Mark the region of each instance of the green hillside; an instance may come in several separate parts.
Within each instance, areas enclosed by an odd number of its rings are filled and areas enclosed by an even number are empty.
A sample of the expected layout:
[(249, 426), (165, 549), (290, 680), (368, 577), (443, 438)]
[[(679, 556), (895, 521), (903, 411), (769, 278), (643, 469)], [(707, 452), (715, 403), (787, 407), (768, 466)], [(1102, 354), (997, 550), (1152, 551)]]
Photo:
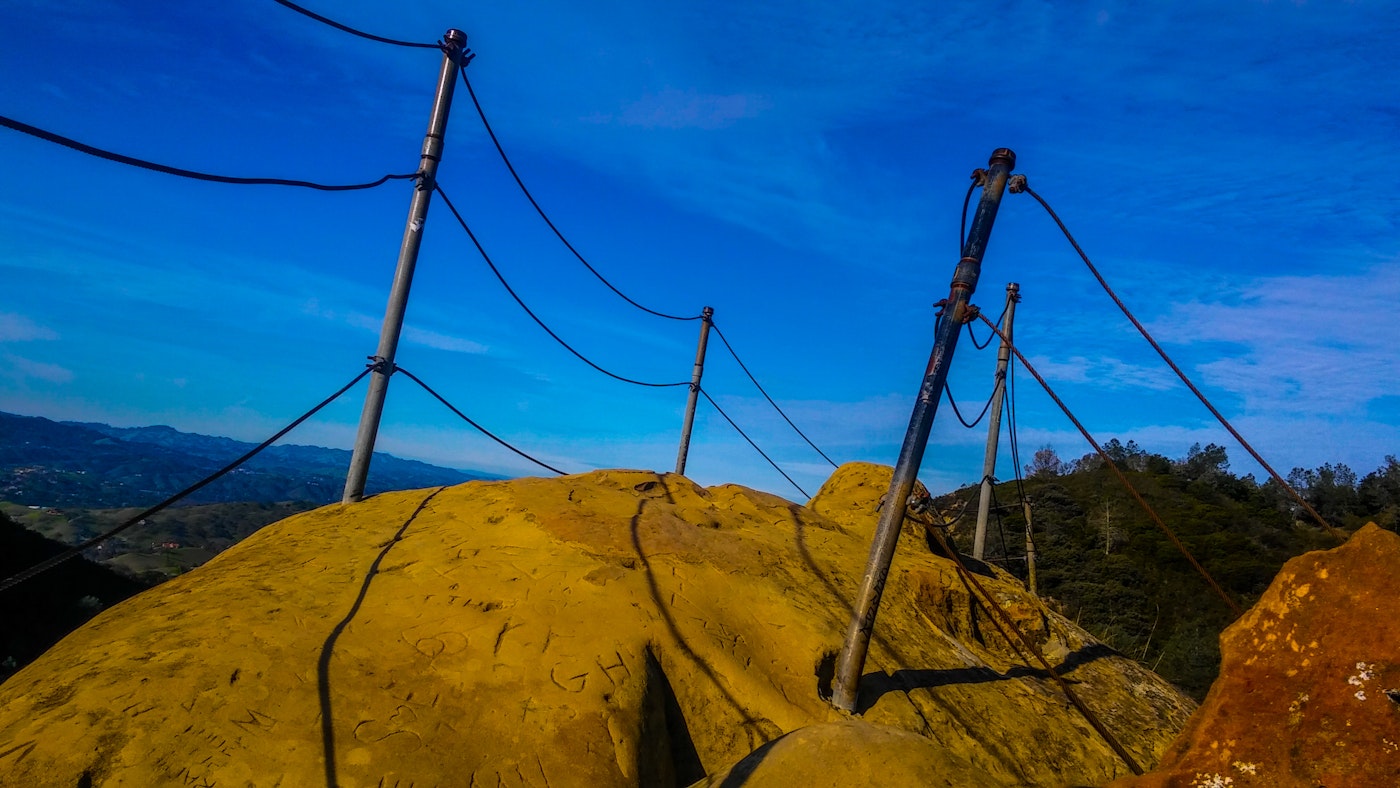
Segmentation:
[[(7, 678), (98, 612), (144, 589), (145, 585), (80, 557), (61, 564), (47, 572), (0, 594), (0, 682)], [(27, 530), (0, 512), (0, 577), (7, 577), (64, 551), (66, 547)]]
[[(1024, 480), (1024, 493), (1031, 503), (1039, 592), (1059, 602), (1065, 613), (1125, 655), (1137, 659), (1200, 698), (1219, 670), (1218, 636), (1232, 614), (1096, 454), (1063, 463), (1048, 445), (1037, 452)], [(1286, 560), (1305, 551), (1336, 546), (1337, 540), (1315, 524), (1277, 484), (1231, 474), (1225, 449), (1218, 446), (1194, 447), (1185, 459), (1172, 460), (1113, 440), (1105, 448), (1141, 494), (1223, 588), (1244, 608), (1263, 592)], [(1390, 456), (1382, 467), (1361, 479), (1345, 465), (1293, 470), (1288, 479), (1331, 524), (1349, 532), (1371, 520), (1394, 531), (1400, 511), (1400, 463)], [(1025, 522), (1015, 481), (995, 485), (999, 517), (990, 518), (986, 558), (1020, 577), (1026, 578)], [(953, 528), (961, 548), (970, 550), (979, 488), (969, 486), (938, 500), (943, 512), (957, 512), (972, 501)]]
[[(266, 525), (316, 506), (305, 501), (274, 503), (240, 502), (171, 507), (148, 518), (145, 524), (133, 528), (90, 550), (87, 554), (95, 560), (147, 583), (156, 583), (194, 568)], [(40, 508), (0, 502), (0, 512), (27, 528), (47, 538), (69, 545), (76, 544), (119, 525), (140, 512), (138, 508), (92, 509), (83, 508), (65, 509)]]

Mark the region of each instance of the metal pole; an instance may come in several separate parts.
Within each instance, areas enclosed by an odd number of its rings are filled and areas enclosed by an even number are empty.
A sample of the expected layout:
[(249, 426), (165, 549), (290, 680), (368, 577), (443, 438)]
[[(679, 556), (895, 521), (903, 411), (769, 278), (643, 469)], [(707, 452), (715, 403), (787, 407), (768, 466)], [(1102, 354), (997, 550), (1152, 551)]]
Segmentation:
[(1027, 499), (1022, 501), (1026, 530), (1026, 550), (1028, 574), (1027, 584), (1028, 590), (1033, 596), (1038, 596), (1037, 585), (1036, 552), (1033, 537), (1031, 505)]
[(713, 308), (706, 305), (702, 312), (702, 320), (695, 360), (678, 452), (675, 473), (682, 476), (685, 472), (694, 418), (696, 410), (707, 347), (708, 335), (712, 324)]
[(966, 320), (970, 318), (968, 302), (977, 282), (984, 253), (1015, 156), (1011, 150), (1002, 147), (993, 152), (983, 184), (983, 191), (961, 259), (955, 271), (934, 345), (876, 529), (857, 602), (837, 665), (832, 702), (836, 707), (853, 713), (857, 706), (859, 685), (875, 620), (911, 492), (915, 482), (958, 337)]
[(1019, 284), (1014, 282), (1007, 285), (1007, 300), (1001, 343), (999, 349), (990, 417), (985, 453), (978, 514), (974, 538), (973, 557), (979, 561), (984, 559), (987, 524), (993, 489), (993, 476), (995, 469), (1007, 371), (1011, 352), (1011, 335), (1014, 318), (1015, 305), (1019, 300)]
[(353, 503), (362, 499), (404, 318), (408, 298), (439, 162), (441, 157), (451, 103), (457, 79), (457, 71), (467, 38), (463, 32), (450, 28), (443, 37), (445, 48), (435, 95), (420, 160), (419, 176), (410, 206), (377, 351), (371, 359), (375, 366), (364, 405), (344, 491), (342, 503)]

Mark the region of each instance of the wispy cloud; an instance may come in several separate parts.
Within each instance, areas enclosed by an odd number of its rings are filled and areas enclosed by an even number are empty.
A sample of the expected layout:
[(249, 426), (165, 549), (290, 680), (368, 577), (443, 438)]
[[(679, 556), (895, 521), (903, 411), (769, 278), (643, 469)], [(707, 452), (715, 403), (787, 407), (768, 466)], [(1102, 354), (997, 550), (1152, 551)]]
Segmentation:
[(1352, 274), (1272, 277), (1255, 280), (1222, 293), (1217, 300), (1193, 302), (1176, 306), (1154, 325), (1187, 346), (1205, 342), (1238, 350), (1198, 366), (1205, 385), (1239, 395), (1248, 414), (1272, 414), (1275, 418), (1315, 415), (1364, 414), (1369, 401), (1395, 392), (1392, 383), (1400, 377), (1400, 353), (1395, 352), (1394, 337), (1400, 336), (1400, 313), (1393, 308), (1400, 296), (1400, 268), (1393, 263)]
[(4, 376), (21, 381), (35, 379), (58, 384), (68, 383), (73, 380), (74, 375), (72, 371), (60, 365), (36, 361), (9, 353), (3, 353), (0, 357), (4, 362)]
[(726, 127), (739, 120), (755, 117), (771, 106), (771, 102), (761, 96), (753, 94), (736, 94), (726, 95), (704, 94), (691, 90), (667, 89), (634, 101), (616, 115), (594, 115), (585, 120), (602, 123), (615, 122), (625, 126), (635, 126), (646, 129), (682, 129), (689, 128), (711, 130)]
[(16, 342), (40, 340), (55, 340), (59, 338), (58, 333), (51, 329), (36, 323), (22, 315), (0, 311), (0, 342)]
[(1157, 391), (1168, 390), (1179, 384), (1170, 371), (1159, 366), (1150, 367), (1126, 363), (1117, 358), (1103, 357), (1090, 358), (1076, 355), (1060, 361), (1040, 356), (1030, 358), (1031, 364), (1051, 383), (1078, 383), (1091, 384), (1100, 388), (1114, 390), (1141, 388)]
[[(450, 352), (473, 354), (486, 354), (489, 350), (488, 346), (473, 340), (438, 332), (412, 325), (404, 325), (402, 333), (402, 337), (405, 341), (427, 347)], [(302, 306), (301, 311), (305, 314), (335, 322), (339, 322), (368, 332), (379, 333), (382, 326), (382, 319), (360, 312), (341, 312), (323, 307), (318, 299), (309, 299)]]

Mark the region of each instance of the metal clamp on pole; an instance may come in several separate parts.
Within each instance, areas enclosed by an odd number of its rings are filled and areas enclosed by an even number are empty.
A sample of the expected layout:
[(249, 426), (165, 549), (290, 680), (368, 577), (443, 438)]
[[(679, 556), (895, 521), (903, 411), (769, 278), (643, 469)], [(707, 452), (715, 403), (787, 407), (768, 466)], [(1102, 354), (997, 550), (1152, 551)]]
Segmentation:
[(418, 179), (412, 198), (378, 347), (374, 357), (380, 360), (372, 374), (347, 475), (342, 503), (353, 503), (362, 499), (396, 353), (436, 175), (442, 153), (452, 99), (467, 38), (461, 30), (449, 29), (443, 37), (443, 58), (428, 126), (421, 153)]
[(968, 311), (968, 303), (979, 279), (981, 263), (1011, 169), (1015, 166), (1015, 153), (1002, 147), (993, 152), (979, 205), (952, 281), (944, 313), (895, 469), (880, 515), (854, 612), (838, 662), (833, 688), (832, 705), (851, 713), (857, 710), (860, 679), (862, 675), (877, 612), (907, 507), (907, 502), (915, 484), (940, 397), (946, 382), (949, 366)]

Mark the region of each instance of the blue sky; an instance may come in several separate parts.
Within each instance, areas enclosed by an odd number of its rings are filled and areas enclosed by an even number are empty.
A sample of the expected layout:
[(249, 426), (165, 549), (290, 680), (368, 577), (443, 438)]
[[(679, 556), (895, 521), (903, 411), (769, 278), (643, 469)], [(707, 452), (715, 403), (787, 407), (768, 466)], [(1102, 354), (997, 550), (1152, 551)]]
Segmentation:
[[(1056, 207), (1108, 278), (1187, 370), (1279, 469), (1342, 461), (1364, 474), (1399, 449), (1400, 203), (1394, 186), (1400, 134), (1400, 4), (1370, 2), (984, 3), (862, 3), (339, 3), (311, 8), (383, 36), (434, 41), (450, 26), (469, 33), (472, 83), (521, 175), (572, 242), (630, 296), (661, 310), (696, 314), (703, 304), (791, 417), (836, 460), (894, 461), (932, 340), (933, 302), (947, 295), (967, 175), (997, 146), (1013, 147), (1031, 184)], [(0, 410), (261, 439), (349, 379), (373, 351), (407, 207), (406, 183), (347, 194), (200, 183), (121, 167), (0, 129)], [(360, 41), (262, 0), (220, 5), (10, 0), (0, 5), (0, 114), (126, 154), (223, 174), (356, 182), (415, 169), (440, 55)], [(570, 470), (672, 467), (685, 390), (634, 388), (600, 376), (554, 345), (505, 295), (439, 202), (430, 215), (398, 360), (475, 418), (541, 458)], [(1178, 457), (1193, 443), (1229, 440), (1116, 311), (1033, 200), (1009, 194), (997, 222), (974, 303), (999, 313), (1008, 280), (1021, 283), (1017, 341), (1092, 431)], [(460, 90), (439, 179), (512, 283), (544, 319), (588, 356), (624, 375), (663, 382), (688, 378), (697, 326), (645, 316), (608, 292), (559, 245), (514, 186)], [(392, 382), (380, 449), (452, 466), (525, 474), (532, 468), (477, 436), (404, 378)], [(811, 493), (830, 469), (781, 422), (717, 345), (712, 347), (705, 388)], [(702, 403), (689, 469), (691, 477), (798, 495)], [(922, 475), (937, 490), (978, 479), (985, 432), (965, 430), (941, 407)], [(1026, 375), (1017, 399), (1023, 454), (1049, 442), (1067, 459), (1089, 450)], [(962, 342), (950, 378), (956, 396), (974, 412), (990, 390), (995, 355)], [(348, 447), (364, 394), (357, 389), (290, 440)], [(1258, 471), (1231, 445), (1235, 470)]]

